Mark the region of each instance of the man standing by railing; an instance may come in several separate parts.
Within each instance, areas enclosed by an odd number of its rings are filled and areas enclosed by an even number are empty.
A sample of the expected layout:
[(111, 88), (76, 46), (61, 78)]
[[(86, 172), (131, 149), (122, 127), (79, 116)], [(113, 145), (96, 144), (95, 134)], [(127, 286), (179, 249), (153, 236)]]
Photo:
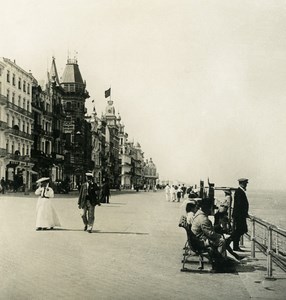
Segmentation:
[(233, 235), (232, 233), (233, 241), (233, 250), (236, 251), (240, 251), (244, 252), (239, 247), (239, 242), (242, 235), (246, 233), (248, 231), (246, 219), (248, 216), (249, 203), (246, 194), (246, 188), (248, 183), (248, 179), (244, 178), (240, 178), (239, 180), (238, 178), (239, 185), (238, 189), (235, 191), (234, 198), (234, 204), (232, 216), (233, 220)]

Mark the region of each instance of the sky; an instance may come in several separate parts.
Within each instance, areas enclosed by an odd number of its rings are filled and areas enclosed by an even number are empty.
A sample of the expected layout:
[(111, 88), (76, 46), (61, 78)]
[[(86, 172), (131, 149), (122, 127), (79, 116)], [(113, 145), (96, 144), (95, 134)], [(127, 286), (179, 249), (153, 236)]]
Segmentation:
[(278, 0), (231, 0), (86, 0), (82, 1), (72, 0), (14, 0), (1, 3), (0, 32), (1, 36), (0, 55), (15, 60), (18, 65), (27, 71), (31, 70), (37, 81), (45, 79), (54, 55), (60, 77), (62, 75), (68, 58), (77, 58), (82, 76), (86, 82), (90, 97), (86, 103), (89, 114), (92, 110), (94, 101), (98, 115), (104, 112), (107, 102), (103, 94), (110, 86), (116, 112), (120, 114), (130, 139), (140, 143), (146, 159), (152, 157), (162, 180), (176, 180), (195, 185), (201, 180), (214, 182), (216, 186), (237, 186), (237, 179), (241, 177), (249, 178), (249, 188), (285, 189), (286, 178), (286, 2)]

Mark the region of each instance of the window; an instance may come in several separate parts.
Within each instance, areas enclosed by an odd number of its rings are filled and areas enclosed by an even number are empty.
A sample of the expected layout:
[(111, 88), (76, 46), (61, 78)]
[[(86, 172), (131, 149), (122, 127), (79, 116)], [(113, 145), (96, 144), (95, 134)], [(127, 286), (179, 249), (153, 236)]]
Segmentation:
[(12, 142), (11, 151), (11, 153), (14, 153), (14, 142)]
[(22, 154), (23, 156), (25, 152), (25, 148), (23, 144), (22, 149)]
[(12, 129), (15, 124), (15, 119), (13, 115), (12, 118)]
[(8, 127), (10, 122), (10, 117), (8, 113), (7, 116), (7, 121)]
[(20, 153), (20, 143), (18, 143), (18, 150)]
[(27, 111), (30, 111), (30, 103), (31, 102), (27, 101)]
[(15, 93), (13, 91), (12, 96), (12, 102), (14, 105), (15, 101)]
[(30, 84), (28, 82), (27, 87), (27, 94), (30, 94)]
[(25, 121), (23, 121), (22, 126), (22, 131), (25, 132)]
[(10, 82), (10, 72), (11, 71), (7, 70), (7, 82)]
[(9, 152), (9, 141), (7, 139), (6, 144), (6, 150), (8, 154)]
[(12, 83), (14, 87), (15, 85), (15, 74), (13, 74), (12, 77)]
[(26, 151), (26, 155), (29, 155), (29, 146), (27, 145)]
[(7, 88), (7, 101), (11, 100), (10, 99), (10, 92)]
[(26, 92), (26, 81), (23, 81), (23, 91)]
[(21, 96), (19, 94), (18, 99), (18, 106), (21, 107)]
[(27, 125), (27, 132), (29, 135), (30, 132), (29, 131), (30, 127), (28, 122)]
[(23, 107), (25, 110), (26, 106), (26, 100), (27, 99), (23, 98)]
[(18, 81), (18, 88), (21, 89), (21, 78), (19, 78)]

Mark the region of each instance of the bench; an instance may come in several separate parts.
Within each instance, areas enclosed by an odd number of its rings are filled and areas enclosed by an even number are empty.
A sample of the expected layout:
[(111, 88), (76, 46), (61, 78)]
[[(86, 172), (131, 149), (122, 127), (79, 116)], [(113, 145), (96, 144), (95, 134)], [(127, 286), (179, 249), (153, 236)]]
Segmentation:
[[(204, 270), (204, 266), (205, 262), (212, 264), (213, 264), (213, 254), (212, 256), (213, 249), (205, 246), (204, 241), (196, 237), (194, 233), (191, 230), (191, 226), (187, 223), (187, 219), (186, 216), (182, 216), (179, 222), (179, 227), (184, 228), (187, 236), (187, 240), (183, 249), (184, 251), (183, 255), (181, 272), (187, 272), (194, 271), (196, 270), (191, 270), (185, 267), (185, 264), (191, 262), (189, 259), (191, 257), (198, 257), (198, 260), (197, 260), (199, 264), (198, 269), (200, 271)], [(206, 260), (203, 259), (206, 258)]]

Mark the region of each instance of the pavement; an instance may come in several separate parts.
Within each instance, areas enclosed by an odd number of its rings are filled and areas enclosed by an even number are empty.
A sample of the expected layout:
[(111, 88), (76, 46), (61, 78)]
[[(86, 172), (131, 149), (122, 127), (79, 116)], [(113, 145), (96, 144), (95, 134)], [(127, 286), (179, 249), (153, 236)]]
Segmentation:
[[(62, 227), (53, 231), (35, 231), (35, 210), (37, 199), (35, 195), (12, 194), (0, 195), (0, 299), (10, 300), (87, 299), (173, 299), (285, 299), (286, 274), (278, 268), (274, 268), (273, 274), (276, 280), (266, 280), (266, 256), (257, 252), (256, 259), (252, 259), (249, 252), (244, 252), (247, 256), (236, 267), (236, 273), (209, 273), (207, 264), (206, 271), (198, 272), (196, 263), (187, 266), (196, 272), (181, 272), (182, 249), (186, 239), (185, 231), (177, 226), (181, 213), (180, 203), (166, 202), (164, 192), (134, 192), (113, 194), (109, 203), (96, 208), (96, 219), (93, 233), (84, 232), (82, 222), (77, 205), (77, 192), (66, 195), (54, 195), (53, 204), (59, 216)], [(249, 242), (245, 242), (245, 251), (250, 249)]]

